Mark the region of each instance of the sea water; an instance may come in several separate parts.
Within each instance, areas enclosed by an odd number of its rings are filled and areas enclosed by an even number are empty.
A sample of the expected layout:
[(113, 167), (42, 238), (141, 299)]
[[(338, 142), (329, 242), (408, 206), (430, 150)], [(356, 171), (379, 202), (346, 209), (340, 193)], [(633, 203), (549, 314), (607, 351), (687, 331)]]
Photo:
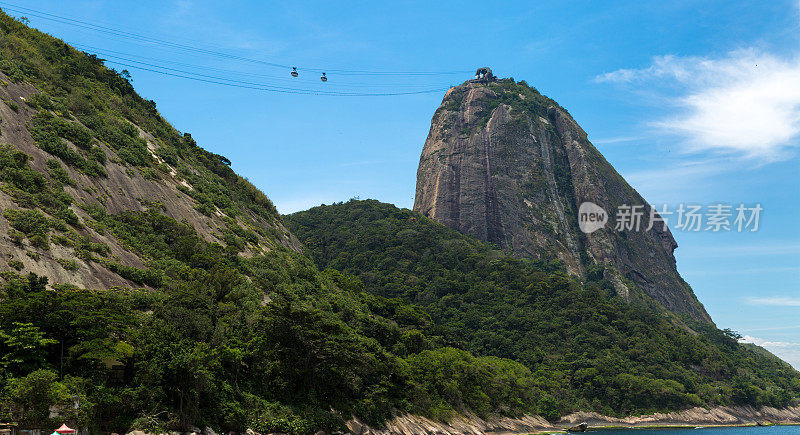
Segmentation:
[(643, 435), (747, 435), (800, 435), (800, 426), (762, 426), (760, 427), (744, 427), (722, 428), (698, 428), (664, 429), (621, 429), (591, 430), (591, 432), (601, 435), (635, 435), (640, 432)]

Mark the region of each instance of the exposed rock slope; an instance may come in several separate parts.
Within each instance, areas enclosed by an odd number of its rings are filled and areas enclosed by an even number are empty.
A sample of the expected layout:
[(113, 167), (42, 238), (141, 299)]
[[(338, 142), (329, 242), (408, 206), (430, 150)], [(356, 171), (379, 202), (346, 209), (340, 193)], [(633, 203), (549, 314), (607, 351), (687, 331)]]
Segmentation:
[[(649, 231), (649, 207), (644, 199), (620, 176), (587, 139), (587, 135), (564, 109), (523, 82), (504, 79), (469, 81), (448, 91), (433, 118), (431, 128), (420, 158), (414, 210), (467, 234), (495, 244), (521, 257), (560, 259), (572, 274), (582, 276), (601, 265), (621, 296), (629, 299), (635, 296), (631, 282), (673, 312), (686, 314), (695, 319), (710, 322), (710, 318), (689, 287), (677, 272), (673, 251), (677, 246), (668, 228), (656, 219)], [(610, 222), (603, 228), (587, 235), (579, 230), (577, 210), (586, 201), (602, 206), (608, 212)], [(640, 205), (644, 213), (641, 231), (614, 231), (614, 218), (617, 208), (623, 205)]]
[[(299, 245), (282, 225), (275, 210), (250, 208), (229, 198), (229, 208), (222, 210), (213, 198), (222, 196), (225, 189), (251, 190), (253, 195), (263, 195), (219, 161), (212, 169), (195, 160), (199, 157), (220, 158), (197, 147), (188, 135), (183, 137), (169, 126), (158, 138), (131, 120), (121, 116), (115, 120), (122, 126), (126, 126), (131, 136), (127, 141), (141, 147), (146, 161), (137, 165), (126, 162), (119, 154), (128, 151), (102, 137), (99, 133), (81, 123), (80, 117), (56, 109), (47, 93), (28, 82), (16, 81), (0, 72), (0, 120), (0, 144), (7, 144), (4, 153), (15, 159), (11, 154), (20, 151), (28, 157), (18, 167), (12, 168), (5, 165), (1, 168), (5, 177), (0, 197), (0, 210), (10, 212), (27, 208), (38, 209), (52, 224), (45, 232), (45, 243), (35, 243), (14, 231), (7, 212), (0, 220), (0, 251), (5, 258), (0, 269), (15, 269), (47, 277), (51, 284), (71, 284), (82, 288), (105, 289), (117, 286), (134, 287), (142, 284), (130, 281), (113, 270), (130, 267), (144, 270), (148, 259), (135, 254), (111, 234), (96, 225), (88, 211), (101, 209), (104, 213), (116, 214), (128, 211), (143, 211), (152, 206), (167, 216), (191, 226), (206, 240), (224, 245), (236, 245), (240, 255), (250, 255), (282, 245), (299, 251)], [(61, 152), (47, 152), (32, 133), (43, 119), (71, 126), (86, 134), (88, 146), (101, 150), (95, 173), (89, 173), (75, 161), (92, 161), (93, 154), (71, 142), (63, 131), (51, 138), (64, 146)], [(62, 227), (57, 216), (53, 216), (43, 204), (45, 200), (27, 201), (29, 195), (37, 196), (38, 192), (20, 192), (21, 178), (41, 177), (45, 186), (54, 192), (62, 191), (69, 197), (65, 202), (78, 219)], [(179, 154), (172, 150), (168, 155), (160, 152), (168, 148), (163, 135), (171, 136), (175, 143), (184, 148)], [(67, 173), (61, 181), (54, 179), (53, 167), (60, 167)], [(81, 244), (97, 247), (86, 255), (80, 255)], [(24, 171), (24, 177), (16, 176), (10, 171)]]

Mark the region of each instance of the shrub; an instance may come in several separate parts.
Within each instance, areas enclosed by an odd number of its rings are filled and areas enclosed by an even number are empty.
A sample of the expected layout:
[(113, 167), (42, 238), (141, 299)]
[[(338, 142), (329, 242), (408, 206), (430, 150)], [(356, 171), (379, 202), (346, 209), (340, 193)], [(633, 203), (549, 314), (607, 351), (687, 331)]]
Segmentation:
[(164, 278), (163, 274), (160, 270), (148, 269), (142, 269), (117, 263), (109, 263), (108, 268), (122, 277), (138, 284), (147, 285), (156, 288), (161, 286)]
[(44, 249), (49, 249), (48, 235), (47, 234), (50, 227), (50, 222), (42, 213), (37, 210), (24, 210), (6, 209), (3, 214), (13, 228), (21, 232), (28, 238), (32, 245)]
[(19, 231), (12, 228), (8, 233), (10, 238), (12, 242), (13, 243), (18, 246), (21, 246), (23, 241), (25, 238), (25, 234)]
[(77, 151), (72, 149), (63, 139), (69, 140), (79, 148), (89, 150), (92, 146), (92, 137), (90, 132), (85, 128), (77, 124), (67, 121), (48, 112), (41, 112), (33, 118), (33, 124), (30, 130), (31, 134), (39, 147), (45, 151), (60, 158), (66, 163), (91, 176), (105, 176), (107, 172), (95, 161), (86, 159)]
[(55, 159), (48, 159), (46, 163), (48, 168), (48, 172), (53, 180), (65, 185), (74, 185), (74, 181), (71, 180), (67, 172), (63, 167), (59, 161)]
[(6, 100), (4, 100), (5, 104), (12, 110), (15, 112), (18, 112), (19, 110), (19, 105), (12, 101)]
[(68, 208), (63, 208), (56, 212), (55, 217), (61, 219), (68, 224), (77, 227), (81, 227), (80, 222), (78, 217), (72, 209)]
[(71, 259), (57, 258), (56, 261), (65, 269), (69, 271), (75, 271), (79, 269), (79, 265), (75, 260)]
[(34, 109), (55, 110), (56, 108), (51, 99), (46, 95), (42, 93), (38, 93), (31, 96), (26, 100), (26, 104)]

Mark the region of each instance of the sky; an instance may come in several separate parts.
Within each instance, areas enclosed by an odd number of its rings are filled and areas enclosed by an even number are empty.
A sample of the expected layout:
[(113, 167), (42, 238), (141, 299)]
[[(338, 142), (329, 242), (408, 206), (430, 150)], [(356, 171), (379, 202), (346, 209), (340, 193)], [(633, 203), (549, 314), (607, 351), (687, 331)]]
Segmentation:
[[(180, 131), (190, 132), (202, 147), (230, 158), (233, 168), (263, 190), (284, 214), (359, 196), (412, 207), (418, 160), (433, 115), (447, 88), (469, 79), (477, 67), (488, 66), (499, 76), (523, 79), (568, 109), (610, 163), (652, 204), (674, 208), (681, 204), (762, 206), (758, 231), (676, 231), (678, 268), (720, 328), (730, 328), (800, 368), (800, 73), (800, 1), (780, 0), (769, 2), (722, 1), (492, 2), (308, 2), (297, 0), (277, 2), (171, 0), (124, 2), (93, 0), (14, 0), (0, 3), (13, 16), (27, 15), (31, 25), (105, 59), (112, 68), (129, 70), (138, 93), (157, 102), (159, 111)], [(295, 88), (325, 95), (273, 92)], [(290, 66), (298, 67), (299, 78), (289, 76)], [(93, 24), (116, 32), (91, 30)], [(81, 25), (57, 17), (84, 21)], [(190, 75), (207, 81), (176, 77)], [(330, 80), (318, 80), (323, 71)]]

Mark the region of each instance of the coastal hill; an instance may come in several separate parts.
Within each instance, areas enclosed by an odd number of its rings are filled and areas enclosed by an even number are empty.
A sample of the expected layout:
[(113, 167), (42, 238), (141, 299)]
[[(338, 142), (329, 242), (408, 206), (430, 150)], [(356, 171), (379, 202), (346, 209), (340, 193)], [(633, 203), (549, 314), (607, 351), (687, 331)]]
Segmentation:
[[(610, 416), (640, 415), (652, 412), (748, 403), (781, 408), (791, 404), (800, 378), (795, 370), (758, 346), (740, 344), (736, 332), (719, 330), (711, 323), (673, 313), (658, 302), (647, 297), (629, 300), (619, 295), (603, 266), (588, 266), (585, 279), (578, 281), (571, 277), (560, 261), (518, 258), (414, 212), (372, 200), (350, 202), (321, 206), (287, 216), (284, 221), (320, 269), (332, 269), (357, 277), (368, 293), (418, 306), (429, 318), (436, 343), (483, 355), (515, 361), (526, 368), (533, 390), (545, 393), (537, 399), (536, 413), (553, 421), (570, 411), (590, 410)], [(425, 377), (436, 378), (442, 363), (431, 361)], [(480, 406), (481, 400), (457, 395), (459, 401)], [(433, 392), (449, 388), (443, 378)]]

